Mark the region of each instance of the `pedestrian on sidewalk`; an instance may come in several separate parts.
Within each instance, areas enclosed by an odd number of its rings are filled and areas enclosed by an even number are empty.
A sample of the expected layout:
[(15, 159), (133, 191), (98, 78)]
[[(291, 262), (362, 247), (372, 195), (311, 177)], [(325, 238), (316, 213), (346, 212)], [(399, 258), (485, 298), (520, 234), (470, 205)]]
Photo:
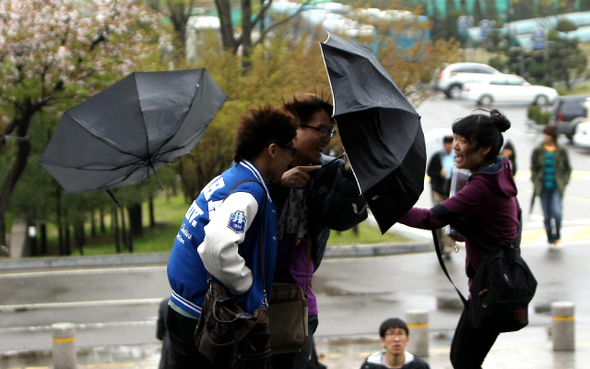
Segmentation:
[[(226, 288), (230, 297), (245, 311), (251, 314), (265, 302), (263, 290), (270, 291), (275, 268), (277, 241), (277, 209), (266, 188), (266, 180), (280, 180), (294, 156), (293, 139), (296, 134), (297, 126), (292, 115), (287, 112), (268, 106), (252, 109), (241, 118), (236, 137), (234, 152), (234, 165), (212, 180), (201, 192), (188, 209), (178, 232), (169, 259), (167, 271), (172, 293), (170, 298), (167, 321), (171, 344), (172, 369), (217, 369), (214, 365), (196, 349), (193, 337), (209, 285), (209, 277)], [(260, 255), (260, 242), (264, 242), (264, 256)], [(266, 284), (263, 286), (262, 267)]]
[(413, 369), (430, 369), (428, 363), (422, 359), (413, 355), (405, 350), (410, 341), (410, 333), (407, 324), (402, 319), (396, 318), (389, 318), (381, 323), (379, 327), (380, 341), (384, 349), (368, 356), (360, 369), (385, 369), (390, 368)]
[[(455, 154), (452, 149), (453, 139), (453, 134), (448, 134), (443, 137), (443, 148), (432, 155), (427, 166), (427, 174), (430, 178), (431, 188), (432, 202), (434, 206), (449, 198), (451, 186), (452, 171), (455, 164)], [(439, 241), (442, 245), (443, 259), (450, 259), (454, 246), (454, 241), (445, 233), (443, 227), (436, 230)]]
[(156, 327), (156, 338), (162, 342), (161, 355), (158, 369), (167, 369), (173, 367), (170, 357), (170, 340), (166, 322), (168, 309), (169, 297), (164, 297), (161, 301), (159, 305), (157, 322)]
[[(494, 109), (488, 113), (474, 113), (455, 122), (452, 126), (454, 137), (453, 148), (456, 155), (455, 163), (457, 168), (470, 170), (471, 175), (467, 183), (458, 193), (431, 209), (412, 208), (399, 222), (413, 227), (432, 230), (445, 226), (449, 222), (436, 215), (443, 213), (473, 224), (498, 241), (509, 244), (515, 241), (519, 234), (519, 217), (520, 207), (517, 200), (517, 191), (509, 160), (498, 155), (503, 143), (502, 133), (511, 127), (510, 121), (498, 110)], [(454, 369), (471, 369), (480, 368), (484, 360), (500, 333), (496, 326), (475, 328), (470, 320), (469, 298), (460, 318), (453, 337), (450, 357)], [(486, 254), (486, 249), (466, 237), (466, 273), (470, 284)]]
[(512, 171), (514, 177), (515, 176), (517, 171), (516, 153), (515, 150), (513, 143), (509, 140), (507, 140), (502, 150), (500, 155), (509, 159), (512, 167)]
[(544, 127), (543, 143), (540, 144), (533, 150), (531, 160), (531, 177), (534, 187), (533, 199), (538, 196), (540, 197), (544, 218), (544, 224), (547, 236), (549, 246), (554, 247), (561, 244), (561, 233), (560, 235), (563, 208), (562, 201), (565, 189), (569, 182), (572, 170), (567, 149), (557, 143), (557, 136), (558, 134), (556, 125), (548, 125)]
[[(345, 160), (331, 158), (323, 154), (335, 134), (335, 122), (331, 117), (333, 106), (323, 98), (314, 94), (297, 94), (283, 104), (283, 108), (294, 115), (299, 125), (294, 143), (297, 152), (287, 171), (283, 175), (280, 181), (270, 184), (271, 193), (279, 209), (278, 230), (278, 250), (276, 271), (274, 282), (295, 283), (308, 293), (308, 343), (297, 353), (272, 354), (272, 367), (283, 369), (306, 369), (314, 344), (313, 337), (319, 322), (317, 301), (312, 286), (313, 275), (321, 263), (331, 230), (346, 231), (367, 218), (366, 202), (359, 192), (354, 176)], [(308, 261), (308, 247), (310, 248), (311, 256)]]

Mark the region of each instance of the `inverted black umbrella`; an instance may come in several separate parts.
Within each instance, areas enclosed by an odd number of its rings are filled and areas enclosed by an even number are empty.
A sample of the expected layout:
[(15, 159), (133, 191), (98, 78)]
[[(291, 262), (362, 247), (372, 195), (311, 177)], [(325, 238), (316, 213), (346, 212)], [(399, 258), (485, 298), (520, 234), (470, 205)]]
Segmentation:
[(100, 190), (108, 190), (141, 182), (162, 165), (188, 153), (200, 140), (206, 128), (228, 97), (213, 80), (208, 72), (204, 69), (158, 72), (134, 72), (86, 101), (66, 111), (39, 162), (60, 184), (70, 194)]
[(334, 104), (334, 115), (342, 143), (361, 191), (378, 223), (383, 234), (415, 204), (423, 190), (426, 164), (426, 154), (424, 138), (419, 116), (409, 101), (369, 49), (330, 33), (327, 40), (321, 44), (323, 56), (331, 87)]

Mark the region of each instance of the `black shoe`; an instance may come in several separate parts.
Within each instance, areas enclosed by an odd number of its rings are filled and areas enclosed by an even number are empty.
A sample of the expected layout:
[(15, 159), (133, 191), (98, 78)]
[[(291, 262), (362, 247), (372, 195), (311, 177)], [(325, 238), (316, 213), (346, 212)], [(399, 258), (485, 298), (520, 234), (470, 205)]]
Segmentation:
[(451, 253), (449, 252), (443, 252), (442, 258), (445, 260), (450, 260), (451, 258)]

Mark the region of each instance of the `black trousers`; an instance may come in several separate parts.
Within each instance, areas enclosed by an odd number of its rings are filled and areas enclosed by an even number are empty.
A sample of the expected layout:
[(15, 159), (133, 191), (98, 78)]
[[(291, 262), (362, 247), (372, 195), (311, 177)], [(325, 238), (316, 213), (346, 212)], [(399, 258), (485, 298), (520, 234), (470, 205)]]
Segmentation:
[(167, 320), (167, 325), (170, 337), (170, 355), (172, 363), (169, 369), (217, 369), (217, 367), (202, 355), (199, 352), (194, 345), (193, 335), (198, 321), (184, 316), (176, 312), (172, 308), (168, 307)]
[(500, 333), (496, 330), (492, 328), (485, 328), (475, 329), (469, 317), (469, 305), (472, 301), (468, 299), (468, 305), (464, 308), (457, 326), (455, 332), (451, 346), (450, 358), (454, 369), (480, 369), (484, 360)]

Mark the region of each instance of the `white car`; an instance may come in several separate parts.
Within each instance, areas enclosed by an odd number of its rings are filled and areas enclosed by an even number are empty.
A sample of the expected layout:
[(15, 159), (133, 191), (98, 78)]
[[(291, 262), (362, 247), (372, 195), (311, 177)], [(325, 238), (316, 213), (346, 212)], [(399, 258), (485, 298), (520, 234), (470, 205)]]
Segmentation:
[(455, 63), (447, 66), (441, 71), (437, 75), (434, 82), (434, 89), (436, 90), (443, 91), (448, 98), (457, 98), (461, 97), (464, 84), (470, 82), (479, 82), (502, 74), (501, 72), (488, 65), (479, 63)]
[(474, 101), (479, 105), (490, 105), (497, 102), (506, 103), (525, 103), (539, 105), (547, 105), (552, 104), (558, 96), (557, 90), (549, 87), (537, 85), (532, 85), (523, 78), (516, 75), (501, 75), (488, 80), (477, 83), (468, 83), (464, 85), (463, 97)]
[(572, 140), (575, 145), (582, 147), (590, 148), (590, 121), (586, 121), (576, 125), (575, 129), (575, 133)]

